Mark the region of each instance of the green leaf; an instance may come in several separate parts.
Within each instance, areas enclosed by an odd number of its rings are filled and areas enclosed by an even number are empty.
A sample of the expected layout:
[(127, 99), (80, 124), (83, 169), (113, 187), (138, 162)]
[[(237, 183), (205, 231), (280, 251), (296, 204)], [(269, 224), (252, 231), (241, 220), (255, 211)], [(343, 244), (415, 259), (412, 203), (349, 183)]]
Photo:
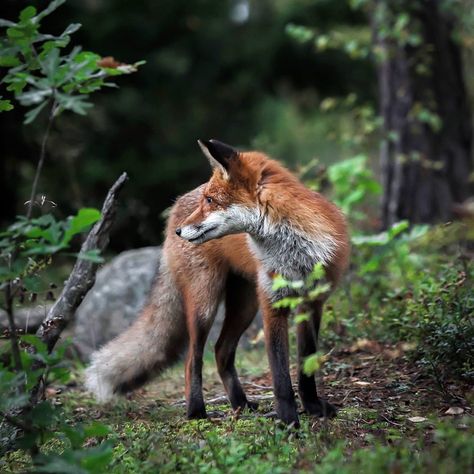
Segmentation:
[(112, 460), (113, 452), (111, 443), (105, 442), (100, 446), (93, 448), (91, 448), (84, 452), (84, 456), (82, 460), (81, 465), (86, 468), (89, 473), (95, 473), (100, 474), (106, 471), (107, 466), (110, 462)]
[(86, 438), (82, 427), (83, 426), (79, 425), (74, 427), (69, 426), (65, 426), (61, 429), (70, 442), (73, 449), (80, 448), (84, 442)]
[(67, 245), (74, 236), (84, 231), (100, 219), (101, 215), (100, 211), (96, 209), (92, 208), (83, 208), (79, 210), (76, 216), (72, 217), (69, 221), (65, 233), (64, 237), (62, 241), (62, 245)]
[(71, 373), (69, 368), (59, 367), (50, 367), (49, 370), (50, 379), (54, 382), (60, 383), (63, 384), (67, 383), (70, 379)]
[(304, 302), (304, 298), (302, 297), (286, 297), (276, 302), (271, 305), (275, 308), (289, 308), (292, 310), (296, 309), (298, 306)]
[(35, 245), (35, 246), (21, 253), (26, 256), (39, 255), (44, 255), (53, 254), (59, 251), (64, 249), (67, 245), (62, 243), (58, 245)]
[(0, 19), (0, 27), (12, 27), (16, 26), (16, 23), (13, 22), (5, 19)]
[(35, 18), (35, 20), (37, 23), (45, 17), (49, 15), (67, 1), (65, 0), (54, 0), (49, 3), (49, 4), (47, 8), (39, 13)]
[(372, 246), (382, 246), (386, 245), (389, 241), (388, 234), (387, 232), (382, 232), (382, 233), (371, 235), (366, 236), (362, 235), (356, 235), (351, 238), (351, 241), (354, 246), (365, 246), (363, 245)]
[(29, 124), (33, 122), (38, 116), (43, 109), (44, 109), (48, 102), (49, 101), (45, 100), (36, 107), (25, 114), (25, 119), (23, 123), (25, 124)]
[(25, 450), (29, 449), (36, 445), (38, 437), (40, 436), (40, 432), (39, 431), (35, 431), (31, 433), (26, 433), (18, 439), (16, 443), (18, 447), (18, 448), (22, 448)]
[(315, 288), (310, 291), (309, 290), (308, 296), (310, 300), (315, 300), (320, 296), (324, 294), (329, 291), (331, 287), (329, 283), (324, 283), (326, 284), (321, 284), (316, 286), (316, 288)]
[(404, 231), (409, 228), (409, 221), (405, 220), (404, 220), (397, 223), (393, 224), (391, 228), (388, 231), (388, 235), (390, 240), (391, 240)]
[(53, 92), (52, 88), (36, 88), (36, 87), (28, 90), (20, 95), (17, 95), (17, 99), (19, 100), (22, 105), (27, 106), (36, 105), (47, 100), (51, 96)]
[(296, 324), (301, 324), (299, 323), (305, 322), (310, 320), (310, 314), (308, 313), (303, 313), (296, 315), (294, 319)]
[(14, 108), (10, 100), (7, 100), (1, 99), (1, 95), (0, 98), (0, 112), (9, 111), (13, 109)]
[(285, 288), (289, 287), (290, 282), (286, 280), (283, 276), (278, 274), (273, 277), (272, 288), (273, 291), (277, 291), (283, 288)]
[(84, 433), (86, 437), (103, 437), (107, 435), (111, 432), (111, 429), (107, 426), (101, 423), (97, 422), (92, 422), (92, 423), (84, 428)]
[(25, 37), (24, 36), (24, 34), (22, 30), (16, 26), (7, 29), (7, 37), (13, 40), (17, 39)]
[(320, 369), (325, 360), (325, 356), (319, 352), (309, 356), (304, 360), (303, 367), (303, 372), (308, 376), (312, 376), (316, 371)]
[(314, 33), (307, 27), (290, 23), (285, 27), (285, 32), (291, 37), (297, 41), (301, 43), (305, 43), (309, 41), (314, 37)]
[(322, 263), (318, 261), (314, 266), (312, 271), (309, 277), (309, 282), (314, 282), (323, 279), (325, 275), (325, 270)]
[(377, 271), (380, 267), (381, 262), (380, 258), (375, 257), (373, 258), (368, 260), (365, 264), (361, 266), (361, 267), (358, 274), (363, 275)]
[(56, 410), (54, 408), (48, 401), (43, 401), (34, 407), (31, 412), (31, 417), (33, 422), (36, 427), (46, 428), (52, 425), (55, 421)]
[(80, 29), (82, 25), (79, 23), (73, 23), (69, 25), (60, 36), (62, 37), (70, 35), (74, 33)]
[(62, 93), (57, 93), (56, 97), (61, 108), (63, 109), (70, 110), (80, 115), (86, 115), (88, 109), (94, 105), (86, 101), (87, 95), (80, 96)]
[(21, 22), (25, 22), (29, 20), (35, 16), (37, 12), (36, 8), (32, 6), (29, 6), (27, 7), (21, 11), (20, 16), (19, 18)]
[(29, 334), (21, 336), (21, 340), (31, 345), (41, 354), (48, 354), (48, 350), (46, 344), (42, 341), (35, 335), (32, 334)]
[(22, 282), (26, 289), (30, 292), (35, 292), (37, 293), (43, 288), (41, 280), (38, 277), (34, 276), (28, 276), (23, 278)]
[(19, 59), (16, 56), (12, 55), (4, 55), (0, 56), (0, 67), (15, 67), (21, 64)]
[(98, 249), (92, 249), (88, 251), (76, 254), (77, 258), (95, 263), (102, 263), (106, 260), (101, 256), (101, 251)]
[(42, 70), (47, 77), (49, 82), (51, 85), (55, 84), (55, 76), (58, 69), (61, 61), (60, 56), (60, 52), (59, 48), (53, 48), (47, 53), (43, 59), (41, 64)]

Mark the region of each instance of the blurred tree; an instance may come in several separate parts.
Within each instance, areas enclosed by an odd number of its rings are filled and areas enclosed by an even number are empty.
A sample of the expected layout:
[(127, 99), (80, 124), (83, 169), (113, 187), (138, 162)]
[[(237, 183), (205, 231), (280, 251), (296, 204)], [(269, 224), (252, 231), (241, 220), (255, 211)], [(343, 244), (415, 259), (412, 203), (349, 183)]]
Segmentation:
[[(362, 98), (373, 100), (374, 92), (371, 65), (355, 64), (335, 50), (315, 57), (310, 46), (300, 48), (285, 33), (285, 26), (290, 22), (319, 26), (323, 29), (337, 29), (340, 24), (367, 24), (362, 14), (351, 10), (347, 3), (328, 0), (135, 0), (68, 0), (59, 14), (48, 19), (44, 29), (60, 33), (68, 23), (79, 22), (84, 26), (77, 32), (77, 41), (85, 47), (124, 62), (143, 59), (148, 62), (135, 77), (125, 77), (114, 97), (99, 93), (87, 119), (67, 117), (53, 129), (39, 191), (58, 203), (58, 217), (65, 216), (82, 206), (94, 206), (100, 201), (111, 181), (124, 169), (130, 174), (130, 179), (111, 245), (116, 250), (159, 243), (163, 222), (159, 215), (177, 196), (206, 180), (209, 172), (196, 145), (196, 138), (218, 138), (244, 148), (255, 145), (291, 163), (315, 157), (315, 139), (309, 142), (310, 130), (304, 131), (301, 125), (309, 123), (319, 96), (346, 95), (354, 91)], [(15, 214), (23, 212), (35, 165), (37, 144), (43, 124), (21, 127), (23, 111), (19, 109), (0, 116), (2, 135), (2, 152), (0, 170), (0, 224), (10, 222)], [(42, 9), (46, 0), (1, 0), (0, 17), (15, 18), (20, 10), (30, 3)], [(339, 156), (331, 148), (326, 155)], [(254, 142), (256, 135), (265, 138)], [(277, 141), (285, 146), (273, 146)]]
[(381, 167), (384, 192), (382, 205), (383, 225), (387, 227), (403, 218), (415, 222), (449, 221), (453, 214), (453, 204), (464, 201), (471, 193), (473, 164), (472, 159), (472, 132), (470, 108), (464, 80), (461, 49), (455, 34), (457, 20), (450, 3), (436, 0), (378, 0), (373, 4), (374, 51), (378, 60), (378, 74), (381, 114), (383, 118), (384, 139), (381, 151)]

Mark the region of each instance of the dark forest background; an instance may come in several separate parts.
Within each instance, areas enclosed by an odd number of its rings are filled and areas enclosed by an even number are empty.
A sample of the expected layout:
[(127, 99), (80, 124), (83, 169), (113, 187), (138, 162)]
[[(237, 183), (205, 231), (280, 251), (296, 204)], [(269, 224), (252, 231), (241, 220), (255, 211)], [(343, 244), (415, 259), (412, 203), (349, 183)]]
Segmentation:
[[(370, 38), (370, 28), (364, 12), (353, 10), (346, 1), (211, 1), (195, 0), (159, 2), (151, 0), (69, 0), (58, 12), (45, 20), (42, 30), (57, 34), (72, 22), (82, 23), (82, 28), (74, 36), (75, 43), (105, 56), (113, 56), (122, 62), (148, 61), (137, 73), (119, 80), (120, 90), (105, 90), (93, 96), (94, 107), (85, 118), (65, 113), (54, 127), (39, 191), (58, 204), (57, 212), (65, 217), (81, 206), (98, 206), (111, 183), (125, 169), (130, 176), (110, 247), (115, 251), (160, 242), (164, 220), (159, 216), (178, 195), (205, 181), (210, 173), (196, 145), (197, 138), (217, 138), (243, 148), (259, 148), (286, 162), (291, 168), (315, 158), (326, 164), (351, 156), (353, 151), (341, 144), (339, 137), (352, 126), (350, 115), (343, 111), (325, 112), (320, 109), (321, 100), (328, 97), (343, 98), (351, 94), (351, 100), (376, 107), (376, 79), (374, 67), (369, 58), (354, 59), (336, 48), (317, 53), (313, 44), (297, 42), (286, 32), (287, 24), (306, 25), (321, 32), (339, 29), (348, 39), (353, 35)], [(19, 105), (12, 112), (0, 114), (0, 128), (2, 135), (0, 181), (0, 225), (5, 226), (18, 213), (23, 213), (37, 161), (38, 149), (46, 118), (24, 127), (20, 126), (25, 110)], [(26, 4), (41, 6), (42, 2), (2, 0), (0, 17), (14, 19)]]

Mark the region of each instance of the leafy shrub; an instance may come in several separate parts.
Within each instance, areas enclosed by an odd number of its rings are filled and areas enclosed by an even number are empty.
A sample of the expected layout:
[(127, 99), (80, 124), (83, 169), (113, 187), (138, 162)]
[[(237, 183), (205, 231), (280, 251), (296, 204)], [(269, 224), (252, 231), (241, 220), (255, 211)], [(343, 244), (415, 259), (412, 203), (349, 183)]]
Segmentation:
[(414, 355), (421, 365), (438, 377), (451, 376), (474, 380), (474, 292), (472, 291), (474, 274), (472, 264), (468, 274), (456, 263), (440, 269), (436, 274), (425, 274), (413, 292), (404, 302), (400, 320), (391, 311), (388, 316), (389, 325), (393, 327), (395, 334), (415, 341), (417, 345)]
[[(81, 24), (71, 24), (58, 36), (40, 32), (42, 20), (63, 4), (66, 0), (51, 0), (40, 13), (31, 5), (21, 11), (17, 22), (0, 19), (0, 67), (7, 69), (0, 82), (10, 94), (10, 99), (0, 98), (0, 112), (13, 109), (11, 99), (28, 108), (24, 123), (28, 124), (36, 120), (43, 110), (48, 111), (48, 117), (30, 197), (26, 217), (18, 216), (15, 222), (0, 234), (0, 288), (4, 295), (4, 306), (8, 317), (10, 346), (3, 345), (0, 361), (0, 413), (2, 420), (0, 427), (1, 449), (11, 449), (15, 446), (29, 453), (36, 472), (102, 472), (112, 456), (111, 446), (106, 443), (94, 448), (83, 449), (84, 442), (91, 437), (103, 437), (110, 431), (105, 426), (94, 424), (88, 427), (70, 426), (64, 421), (61, 411), (48, 400), (39, 402), (49, 375), (65, 383), (68, 375), (64, 362), (64, 349), (54, 351), (35, 336), (20, 336), (15, 324), (14, 312), (17, 300), (21, 305), (28, 291), (33, 297), (41, 286), (40, 274), (56, 254), (69, 248), (75, 236), (85, 231), (100, 218), (100, 212), (94, 209), (80, 209), (76, 215), (65, 220), (57, 220), (52, 213), (32, 218), (33, 211), (37, 206), (42, 212), (45, 202), (56, 206), (43, 195), (38, 199), (36, 191), (46, 155), (46, 147), (53, 121), (65, 110), (84, 115), (92, 105), (88, 100), (90, 94), (104, 87), (116, 85), (106, 81), (109, 77), (134, 72), (139, 64), (125, 65), (109, 57), (105, 58), (76, 46), (67, 51), (71, 35), (80, 28)], [(40, 449), (51, 437), (62, 441), (64, 449), (58, 452), (40, 453)], [(96, 250), (75, 256), (98, 263), (103, 260)]]
[[(343, 325), (343, 339), (365, 337), (394, 343), (404, 341), (413, 343), (416, 347), (412, 354), (424, 369), (437, 377), (453, 376), (469, 379), (473, 378), (474, 362), (474, 295), (473, 288), (474, 266), (472, 261), (460, 259), (458, 246), (452, 244), (460, 238), (460, 226), (414, 226), (410, 227), (407, 222), (400, 222), (385, 232), (374, 235), (353, 237), (352, 267), (343, 289), (345, 297), (332, 299), (325, 319), (328, 326), (330, 339), (338, 338), (337, 333)], [(341, 314), (346, 315), (342, 320), (337, 316)]]
[[(70, 44), (70, 35), (76, 32), (82, 25), (76, 23), (70, 24), (59, 36), (40, 33), (41, 22), (67, 0), (52, 0), (44, 10), (38, 13), (35, 7), (29, 6), (21, 11), (18, 22), (0, 19), (0, 28), (6, 28), (6, 34), (0, 38), (0, 67), (9, 68), (0, 84), (7, 84), (7, 91), (12, 92), (19, 103), (30, 108), (25, 117), (25, 123), (32, 123), (45, 107), (49, 105), (52, 119), (65, 109), (84, 116), (92, 104), (87, 101), (89, 94), (105, 87), (114, 87), (115, 84), (107, 82), (107, 77), (133, 72), (142, 62), (131, 65), (120, 64), (111, 58), (101, 59), (100, 55), (87, 51), (82, 51), (82, 47), (77, 46), (67, 53), (62, 52)], [(7, 111), (13, 108), (10, 100), (4, 99), (0, 101), (0, 111)]]

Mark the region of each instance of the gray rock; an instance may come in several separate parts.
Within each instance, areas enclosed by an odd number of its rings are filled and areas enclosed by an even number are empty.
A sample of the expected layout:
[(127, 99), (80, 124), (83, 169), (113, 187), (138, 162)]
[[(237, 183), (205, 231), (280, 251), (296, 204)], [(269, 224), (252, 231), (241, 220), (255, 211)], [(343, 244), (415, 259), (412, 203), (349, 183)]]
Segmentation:
[[(88, 360), (91, 353), (122, 332), (130, 325), (137, 316), (144, 305), (158, 267), (161, 255), (161, 247), (147, 247), (128, 251), (122, 253), (103, 266), (97, 273), (95, 284), (86, 296), (76, 313), (73, 341), (76, 348), (84, 360)], [(209, 337), (211, 344), (217, 340), (225, 313), (221, 305)], [(250, 346), (249, 339), (257, 334), (262, 325), (259, 316), (246, 333), (242, 339), (242, 344), (245, 348)]]
[(73, 342), (83, 359), (88, 359), (91, 353), (126, 329), (137, 316), (145, 301), (150, 289), (161, 255), (161, 247), (148, 247), (124, 252), (114, 258), (97, 272), (96, 281), (93, 287), (87, 294), (76, 313)]
[[(41, 303), (31, 307), (18, 308), (14, 307), (14, 316), (16, 328), (26, 333), (30, 333), (34, 334), (48, 313), (52, 305), (50, 302)], [(0, 331), (7, 330), (9, 329), (8, 319), (6, 311), (0, 309)]]

